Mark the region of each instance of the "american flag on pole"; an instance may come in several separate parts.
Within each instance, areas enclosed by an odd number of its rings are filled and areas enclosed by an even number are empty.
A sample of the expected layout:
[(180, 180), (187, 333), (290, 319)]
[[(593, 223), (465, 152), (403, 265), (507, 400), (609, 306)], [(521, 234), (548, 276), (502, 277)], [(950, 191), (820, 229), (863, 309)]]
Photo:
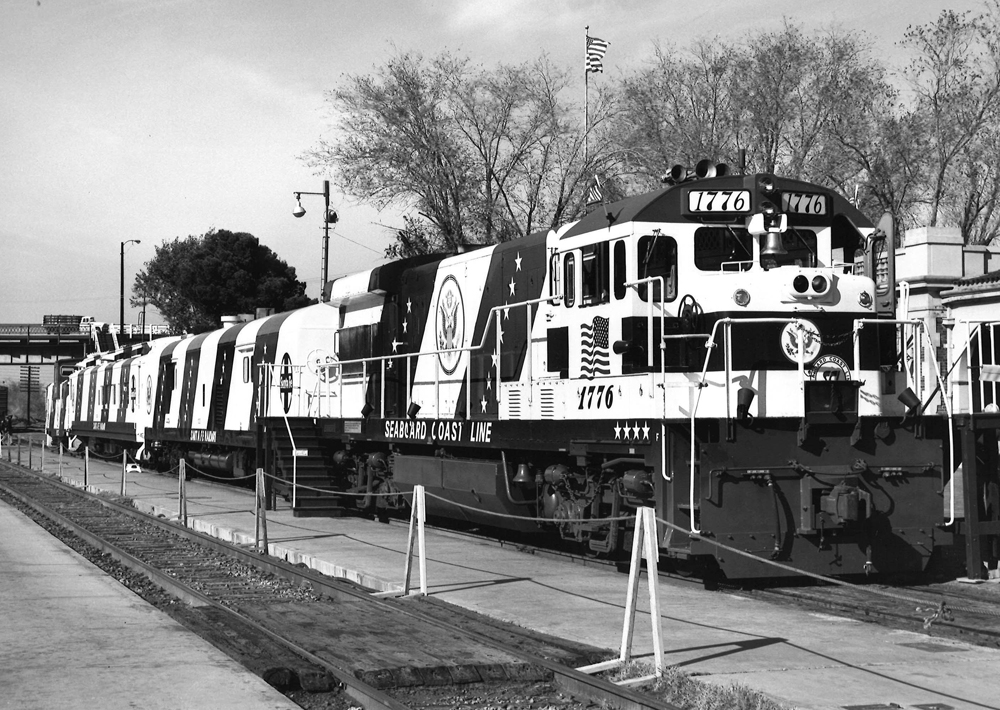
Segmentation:
[(599, 38), (586, 36), (586, 72), (603, 72), (603, 65), (602, 60), (609, 46), (609, 42)]
[(603, 191), (598, 177), (595, 174), (594, 179), (594, 184), (588, 189), (586, 201), (588, 206), (591, 205), (602, 202), (603, 198)]
[(601, 316), (595, 316), (591, 324), (582, 323), (581, 328), (581, 375), (591, 380), (596, 374), (610, 375), (609, 331), (609, 319)]

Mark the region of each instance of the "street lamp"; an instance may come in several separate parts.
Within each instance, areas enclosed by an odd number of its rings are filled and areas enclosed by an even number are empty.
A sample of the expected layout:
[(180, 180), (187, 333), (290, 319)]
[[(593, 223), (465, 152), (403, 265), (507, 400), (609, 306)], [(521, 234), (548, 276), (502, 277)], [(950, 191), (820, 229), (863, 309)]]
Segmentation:
[(125, 278), (124, 261), (125, 245), (132, 243), (138, 244), (142, 242), (136, 238), (120, 242), (120, 262), (121, 266), (120, 291), (120, 310), (119, 333), (119, 341), (124, 337), (124, 321), (125, 293), (124, 284)]
[(323, 192), (313, 192), (297, 191), (293, 193), (296, 200), (296, 206), (293, 210), (293, 215), (297, 218), (304, 216), (306, 212), (301, 203), (301, 195), (318, 195), (324, 197), (325, 202), (324, 217), (324, 233), (322, 249), (321, 270), (320, 303), (324, 298), (328, 274), (329, 228), (331, 224), (336, 224), (339, 218), (336, 211), (330, 209), (330, 185), (329, 180), (324, 180)]

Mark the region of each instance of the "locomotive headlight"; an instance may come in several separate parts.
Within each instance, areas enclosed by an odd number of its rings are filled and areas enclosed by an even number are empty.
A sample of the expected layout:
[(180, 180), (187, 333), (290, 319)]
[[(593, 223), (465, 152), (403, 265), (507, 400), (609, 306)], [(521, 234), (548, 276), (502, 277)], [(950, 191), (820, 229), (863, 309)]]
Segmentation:
[(862, 291), (859, 295), (858, 300), (860, 305), (866, 309), (871, 308), (873, 301), (872, 296), (866, 291)]
[(816, 299), (828, 297), (834, 287), (834, 283), (830, 276), (815, 270), (800, 270), (792, 279), (788, 293), (793, 299)]
[(763, 176), (760, 180), (759, 185), (761, 192), (767, 195), (769, 195), (775, 192), (776, 185), (772, 176)]
[(746, 290), (741, 288), (736, 290), (733, 295), (733, 300), (738, 306), (745, 307), (748, 305), (751, 299), (750, 294)]

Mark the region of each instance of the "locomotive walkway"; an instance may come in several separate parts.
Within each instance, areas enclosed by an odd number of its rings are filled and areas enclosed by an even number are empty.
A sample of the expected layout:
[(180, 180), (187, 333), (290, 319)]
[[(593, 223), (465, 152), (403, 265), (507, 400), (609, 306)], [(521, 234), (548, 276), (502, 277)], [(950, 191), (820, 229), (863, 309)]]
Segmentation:
[[(887, 629), (830, 615), (785, 608), (723, 592), (705, 592), (700, 583), (662, 579), (659, 588), (666, 662), (698, 676), (700, 681), (726, 685), (736, 683), (764, 692), (791, 707), (823, 710), (856, 706), (918, 708), (925, 710), (1000, 708), (1000, 651), (910, 632)], [(427, 530), (428, 592), (444, 601), (546, 633), (609, 649), (609, 657), (616, 655), (622, 631), (628, 577), (608, 569), (526, 554), (518, 549)], [(294, 518), (288, 504), (279, 498), (278, 510), (267, 512), (270, 553), (330, 575), (348, 578), (379, 591), (396, 591), (403, 585), (408, 529), (404, 523), (387, 524), (356, 518)], [(239, 544), (253, 544), (255, 524), (253, 491), (217, 485), (197, 479), (186, 482), (189, 526)], [(145, 472), (128, 474), (127, 494), (140, 509), (174, 519), (179, 512), (176, 476)], [(121, 464), (102, 463), (91, 458), (90, 487), (117, 494), (121, 486)], [(635, 628), (634, 658), (651, 660), (652, 644), (646, 599), (641, 593)], [(65, 457), (62, 476), (82, 485), (82, 460)], [(55, 456), (49, 451), (46, 471), (56, 473)]]

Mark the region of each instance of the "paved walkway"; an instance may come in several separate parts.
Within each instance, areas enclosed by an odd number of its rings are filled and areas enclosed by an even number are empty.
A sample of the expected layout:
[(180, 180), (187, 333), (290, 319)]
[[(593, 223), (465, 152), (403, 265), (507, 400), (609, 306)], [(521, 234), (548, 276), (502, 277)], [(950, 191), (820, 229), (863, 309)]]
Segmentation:
[(22, 710), (142, 708), (148, 710), (176, 710), (180, 708), (212, 708), (218, 710), (291, 710), (299, 707), (231, 659), (141, 599), (10, 506), (0, 503), (0, 652), (0, 708)]
[[(839, 617), (784, 608), (722, 592), (706, 592), (698, 582), (659, 581), (662, 628), (667, 660), (711, 683), (737, 683), (762, 691), (793, 707), (823, 709), (860, 705), (888, 705), (930, 708), (1000, 708), (1000, 651), (908, 632), (889, 630)], [(428, 592), (451, 603), (544, 632), (617, 651), (622, 632), (627, 576), (602, 567), (589, 567), (447, 533), (427, 531)], [(397, 590), (402, 586), (408, 528), (404, 523), (387, 524), (354, 518), (294, 518), (286, 502), (279, 499), (279, 510), (268, 512), (270, 554), (383, 591)], [(196, 480), (186, 482), (190, 526), (239, 544), (254, 544), (253, 492), (247, 490)], [(145, 472), (128, 476), (127, 493), (139, 508), (168, 517), (177, 517), (177, 477)], [(635, 655), (648, 657), (652, 647), (645, 580), (640, 586), (640, 604), (636, 622)], [(121, 484), (120, 465), (92, 463), (90, 487), (117, 493)], [(63, 478), (81, 483), (81, 459), (65, 458)], [(46, 470), (56, 472), (55, 457), (49, 452)]]

